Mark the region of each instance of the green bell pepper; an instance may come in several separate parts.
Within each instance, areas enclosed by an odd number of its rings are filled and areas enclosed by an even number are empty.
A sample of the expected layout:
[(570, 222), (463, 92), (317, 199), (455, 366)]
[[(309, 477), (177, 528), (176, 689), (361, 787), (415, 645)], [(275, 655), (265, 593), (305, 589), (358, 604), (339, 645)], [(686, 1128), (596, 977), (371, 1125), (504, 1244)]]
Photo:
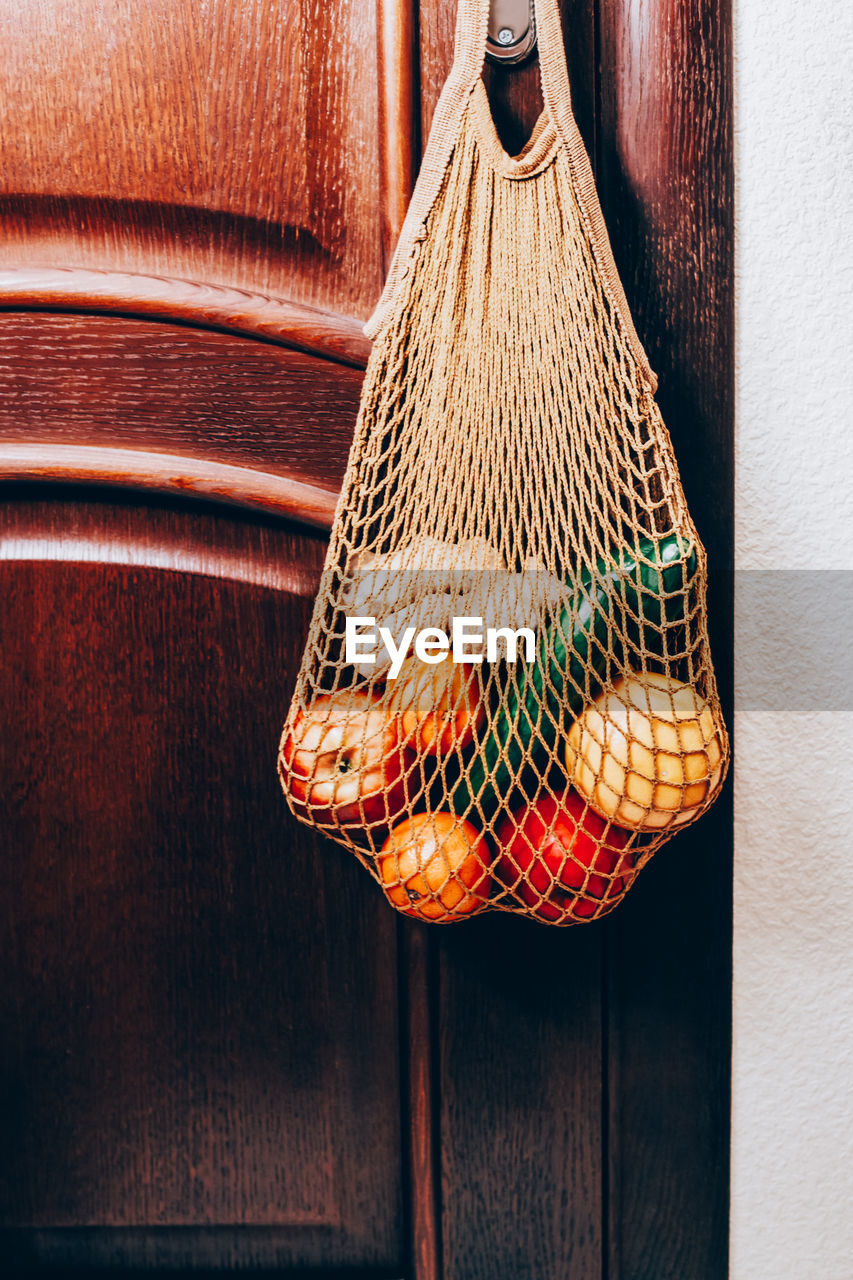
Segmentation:
[(623, 547), (615, 561), (599, 561), (594, 575), (584, 568), (574, 594), (539, 640), (536, 660), (528, 666), (517, 664), (507, 683), (485, 739), (450, 791), (449, 804), (456, 815), (487, 818), (506, 802), (520, 783), (532, 791), (547, 773), (559, 733), (597, 693), (610, 661), (625, 663), (625, 654), (619, 638), (623, 634), (631, 645), (663, 659), (665, 644), (662, 628), (684, 621), (684, 603), (697, 568), (697, 550), (687, 539), (675, 533), (657, 542), (644, 536), (635, 548)]

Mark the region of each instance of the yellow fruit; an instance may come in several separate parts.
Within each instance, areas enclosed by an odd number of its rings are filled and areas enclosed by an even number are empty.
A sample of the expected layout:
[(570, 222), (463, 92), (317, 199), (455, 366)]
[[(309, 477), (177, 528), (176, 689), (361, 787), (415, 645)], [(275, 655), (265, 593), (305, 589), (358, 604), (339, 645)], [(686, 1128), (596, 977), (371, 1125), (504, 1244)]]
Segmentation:
[(716, 723), (711, 705), (690, 686), (661, 675), (651, 674), (623, 680), (585, 709), (570, 730), (565, 754), (569, 781), (602, 817), (608, 818), (621, 827), (641, 831), (653, 831), (690, 822), (720, 786), (723, 769), (723, 729)]

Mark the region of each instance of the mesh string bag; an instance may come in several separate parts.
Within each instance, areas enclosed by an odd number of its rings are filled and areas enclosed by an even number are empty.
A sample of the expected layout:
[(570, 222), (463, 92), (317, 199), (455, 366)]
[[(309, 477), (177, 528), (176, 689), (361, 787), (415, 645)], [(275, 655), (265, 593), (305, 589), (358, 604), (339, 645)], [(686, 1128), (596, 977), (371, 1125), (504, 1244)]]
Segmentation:
[(686, 507), (670, 440), (654, 399), (656, 381), (634, 329), (616, 271), (589, 164), (572, 111), (556, 0), (535, 0), (544, 110), (523, 152), (509, 158), (498, 140), (481, 76), (489, 0), (460, 0), (454, 65), (440, 99), (425, 157), (382, 297), (365, 330), (374, 339), (357, 426), (301, 668), (281, 741), (278, 772), (292, 812), (353, 851), (400, 912), (444, 924), (490, 909), (509, 910), (562, 926), (601, 917), (617, 906), (657, 847), (710, 806), (728, 768), (728, 746), (710, 658), (706, 620), (706, 557)]

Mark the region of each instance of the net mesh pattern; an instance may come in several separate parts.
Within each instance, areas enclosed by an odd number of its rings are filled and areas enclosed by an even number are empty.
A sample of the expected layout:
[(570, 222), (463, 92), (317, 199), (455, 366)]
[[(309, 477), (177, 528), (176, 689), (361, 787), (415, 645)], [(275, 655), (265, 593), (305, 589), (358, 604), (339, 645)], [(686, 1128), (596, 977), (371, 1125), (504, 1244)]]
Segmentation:
[[(279, 773), (292, 812), (355, 852), (399, 911), (445, 924), (487, 909), (511, 910), (559, 926), (602, 917), (619, 903), (659, 844), (704, 813), (720, 788), (729, 748), (710, 659), (706, 622), (706, 559), (688, 513), (670, 441), (653, 396), (654, 382), (602, 268), (570, 153), (545, 112), (523, 156), (511, 162), (499, 148), (481, 81), (464, 99), (448, 164), (408, 250), (369, 360), (357, 427), (303, 661), (279, 750)], [(460, 617), (481, 619), (482, 644), (469, 643), (470, 659), (455, 662), (438, 635)], [(374, 618), (360, 628), (374, 663), (346, 661), (346, 618)], [(404, 637), (433, 627), (418, 655)], [(394, 649), (383, 645), (380, 626), (393, 636)]]

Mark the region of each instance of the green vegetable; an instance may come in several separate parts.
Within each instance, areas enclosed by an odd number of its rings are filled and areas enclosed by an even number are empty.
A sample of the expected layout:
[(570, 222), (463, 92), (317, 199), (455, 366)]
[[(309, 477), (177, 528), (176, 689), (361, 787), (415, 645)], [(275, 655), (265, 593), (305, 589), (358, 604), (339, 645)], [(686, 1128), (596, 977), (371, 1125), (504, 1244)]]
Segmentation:
[[(548, 771), (559, 733), (596, 694), (611, 662), (630, 665), (631, 647), (662, 658), (667, 654), (664, 628), (683, 622), (685, 601), (697, 567), (696, 548), (676, 533), (658, 542), (643, 537), (635, 548), (624, 547), (614, 561), (597, 563), (595, 574), (584, 568), (572, 599), (563, 606), (557, 619), (540, 637), (536, 661), (532, 665), (516, 664), (486, 738), (450, 792), (450, 806), (456, 814), (476, 817), (478, 808), (486, 818), (504, 803), (519, 784), (532, 791)], [(626, 655), (620, 637), (626, 637), (630, 651)]]

